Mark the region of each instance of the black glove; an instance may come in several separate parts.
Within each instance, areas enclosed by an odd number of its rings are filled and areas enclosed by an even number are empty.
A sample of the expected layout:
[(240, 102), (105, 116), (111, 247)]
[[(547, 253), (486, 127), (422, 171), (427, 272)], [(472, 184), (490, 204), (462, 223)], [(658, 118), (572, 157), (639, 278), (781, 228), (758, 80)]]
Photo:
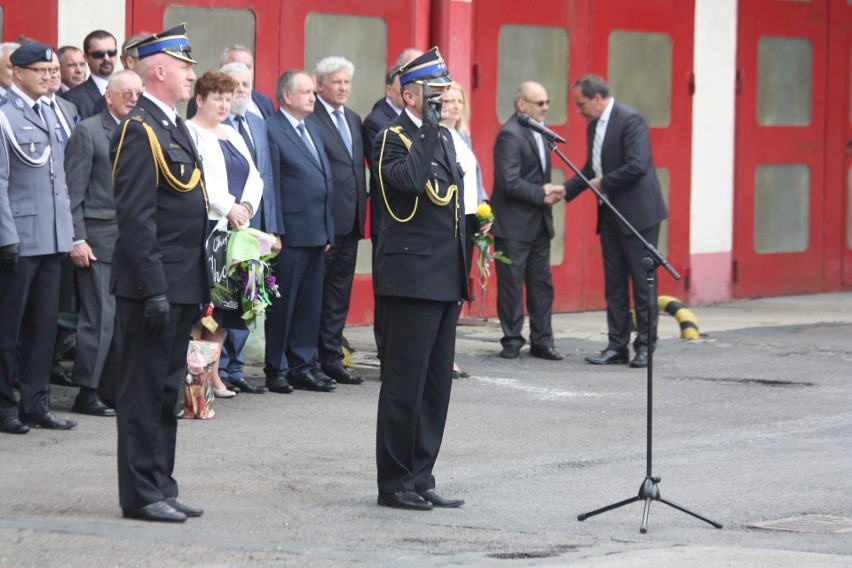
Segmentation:
[(209, 304), (205, 303), (199, 303), (197, 307), (196, 315), (194, 319), (194, 323), (198, 323), (204, 316), (207, 311)]
[(18, 263), (20, 247), (19, 243), (14, 243), (0, 247), (0, 271), (13, 273), (16, 272)]
[(431, 92), (428, 85), (423, 84), (423, 108), (422, 112), (423, 116), (423, 123), (432, 126), (437, 126), (441, 119), (442, 101), (440, 92)]
[(144, 299), (143, 330), (145, 334), (158, 337), (163, 335), (169, 322), (170, 310), (170, 304), (165, 294), (160, 294)]

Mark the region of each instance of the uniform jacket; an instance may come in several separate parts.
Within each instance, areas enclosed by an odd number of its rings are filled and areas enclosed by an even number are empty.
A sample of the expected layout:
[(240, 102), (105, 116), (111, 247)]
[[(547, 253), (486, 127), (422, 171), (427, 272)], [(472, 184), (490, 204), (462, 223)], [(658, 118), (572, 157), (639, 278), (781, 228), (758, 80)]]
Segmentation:
[(374, 237), (380, 233), (383, 210), (383, 204), (378, 188), (378, 178), (373, 160), (374, 152), (374, 141), (379, 132), (399, 116), (384, 98), (375, 103), (371, 112), (365, 119), (362, 126), (362, 137), (365, 155), (370, 169), (369, 193), (370, 197), (370, 234)]
[[(76, 87), (65, 92), (59, 94), (59, 96), (73, 103), (82, 119), (88, 118), (96, 114), (95, 105), (103, 96), (91, 76), (88, 79)], [(73, 120), (70, 124), (73, 124)]]
[(117, 127), (117, 123), (107, 109), (99, 114), (82, 121), (74, 129), (66, 147), (65, 173), (68, 185), (74, 229), (74, 240), (86, 240), (98, 261), (110, 263), (118, 233), (112, 179), (112, 163), (109, 150), (111, 137)]
[[(60, 134), (54, 127), (56, 119), (43, 121), (39, 115), (13, 90), (9, 88), (4, 99), (0, 100), (0, 111), (6, 116), (15, 140), (28, 157), (39, 158), (48, 145), (52, 151), (46, 165), (35, 167), (25, 164), (12, 149), (4, 133), (0, 147), (0, 228), (0, 246), (19, 242), (21, 256), (33, 256), (69, 252), (73, 247), (73, 234), (69, 199), (63, 167), (64, 155)], [(40, 104), (42, 112), (53, 112)]]
[(551, 170), (550, 153), (546, 152), (546, 168), (542, 170), (539, 150), (531, 130), (520, 125), (517, 118), (517, 114), (513, 114), (506, 122), (499, 132), (494, 148), (494, 183), (491, 200), (495, 213), (495, 221), (491, 232), (495, 237), (522, 242), (530, 242), (536, 239), (544, 226), (550, 238), (554, 236), (552, 209), (544, 204), (544, 196), (543, 185), (550, 182)]
[(364, 159), (364, 148), (361, 134), (361, 117), (349, 108), (343, 107), (343, 114), (352, 137), (353, 153), (351, 157), (338, 128), (336, 118), (330, 115), (327, 109), (321, 102), (316, 101), (314, 113), (305, 120), (313, 122), (321, 132), (330, 166), (334, 188), (334, 222), (336, 235), (348, 235), (357, 224), (358, 234), (363, 238), (366, 213), (367, 192)]
[[(404, 110), (374, 141), (374, 162), (382, 165), (377, 198), (386, 197), (390, 211), (383, 216), (376, 256), (376, 295), (404, 297), (447, 302), (455, 302), (468, 297), (465, 269), (464, 234), (463, 172), (457, 162), (451, 135), (444, 127), (422, 125), (419, 130)], [(447, 188), (454, 183), (459, 187), (458, 212), (453, 202), (443, 207), (430, 202), (425, 191), (427, 181), (433, 184), (437, 181), (440, 196), (446, 195)], [(400, 135), (392, 130), (396, 126), (401, 126), (403, 135), (413, 143), (409, 151)], [(407, 219), (413, 212), (413, 217), (406, 223), (393, 218)]]
[(180, 192), (171, 187), (163, 174), (158, 175), (148, 136), (142, 122), (152, 128), (161, 147), (169, 172), (182, 183), (188, 182), (195, 167), (200, 168), (200, 159), (185, 128), (176, 127), (155, 104), (144, 95), (119, 126), (112, 137), (110, 153), (115, 164), (114, 189), (119, 236), (114, 253), (110, 290), (118, 297), (141, 299), (164, 293), (172, 304), (195, 304), (208, 302), (211, 275), (206, 262), (205, 241), (207, 230), (207, 209), (201, 183), (186, 192)]
[[(255, 150), (256, 160), (256, 167), (263, 182), (263, 194), (260, 205), (261, 209), (260, 213), (253, 216), (250, 222), (251, 227), (270, 233), (281, 235), (285, 233), (280, 210), (277, 204), (276, 192), (274, 187), (267, 129), (265, 121), (250, 112), (246, 112), (245, 116)], [(237, 124), (228, 117), (222, 122), (237, 129)]]
[[(646, 122), (636, 110), (615, 101), (610, 115), (601, 151), (601, 166), (603, 173), (601, 185), (614, 207), (639, 231), (647, 230), (668, 217), (652, 157), (649, 130)], [(588, 159), (581, 171), (589, 180), (594, 177), (592, 162), (592, 149), (597, 121), (589, 121), (587, 131)], [(586, 189), (585, 183), (576, 176), (566, 182), (566, 200), (570, 201)], [(624, 234), (629, 234), (629, 229), (622, 225), (621, 229)]]

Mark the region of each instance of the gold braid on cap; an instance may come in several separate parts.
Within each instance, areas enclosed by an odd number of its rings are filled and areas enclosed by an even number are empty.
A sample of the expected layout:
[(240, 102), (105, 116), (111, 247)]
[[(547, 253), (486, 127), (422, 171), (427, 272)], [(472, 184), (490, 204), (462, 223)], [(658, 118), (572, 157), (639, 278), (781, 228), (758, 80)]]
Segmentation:
[[(414, 207), (410, 215), (404, 219), (397, 217), (392, 210), (389, 204), (383, 182), (382, 173), (382, 167), (385, 144), (388, 132), (391, 131), (398, 135), (410, 153), (412, 143), (402, 132), (402, 126), (397, 126), (386, 129), (383, 136), (382, 147), (379, 163), (379, 180), (383, 199), (387, 210), (393, 219), (401, 223), (409, 222), (415, 215), (419, 202), (419, 196), (415, 197), (415, 202)], [(446, 196), (441, 197), (437, 185), (433, 187), (431, 181), (427, 179), (425, 190), (427, 196), (430, 201), (437, 206), (442, 207), (449, 205), (452, 200), (455, 204), (455, 237), (458, 236), (459, 215), (458, 188), (457, 184), (451, 184), (448, 189)]]
[(195, 187), (200, 185), (205, 204), (206, 211), (209, 213), (209, 206), (200, 168), (195, 166), (189, 181), (187, 183), (183, 183), (172, 174), (164, 157), (161, 146), (151, 125), (146, 124), (141, 117), (135, 116), (125, 122), (122, 132), (113, 166), (113, 184), (115, 179), (115, 172), (118, 162), (127, 128), (131, 121), (137, 121), (142, 125), (146, 132), (154, 159), (157, 184), (159, 186), (159, 178), (161, 173), (170, 187), (179, 192), (184, 193), (191, 192)]

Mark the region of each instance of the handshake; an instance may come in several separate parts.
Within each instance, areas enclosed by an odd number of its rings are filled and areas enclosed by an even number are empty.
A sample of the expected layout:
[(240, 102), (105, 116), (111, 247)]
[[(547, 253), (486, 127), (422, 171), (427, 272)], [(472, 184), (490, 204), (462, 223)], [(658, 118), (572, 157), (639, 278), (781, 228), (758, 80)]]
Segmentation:
[(551, 207), (556, 203), (565, 197), (566, 193), (564, 186), (559, 184), (546, 183), (543, 187), (545, 195), (544, 200), (544, 204), (549, 207)]

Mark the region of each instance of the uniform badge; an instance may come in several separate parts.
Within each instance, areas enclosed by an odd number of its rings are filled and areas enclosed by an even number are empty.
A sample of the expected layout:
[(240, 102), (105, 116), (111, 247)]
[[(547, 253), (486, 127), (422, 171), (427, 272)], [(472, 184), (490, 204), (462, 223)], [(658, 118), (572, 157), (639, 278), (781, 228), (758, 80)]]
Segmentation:
[(36, 150), (34, 143), (31, 142), (30, 145), (29, 149), (31, 154), (35, 154)]
[(181, 177), (183, 177), (185, 172), (185, 168), (184, 164), (181, 164), (180, 167), (180, 173)]
[(16, 98), (15, 103), (18, 108), (23, 108), (24, 106), (23, 102), (21, 99), (17, 99)]
[(168, 127), (170, 123), (166, 120), (162, 120), (162, 123), (164, 127)]

